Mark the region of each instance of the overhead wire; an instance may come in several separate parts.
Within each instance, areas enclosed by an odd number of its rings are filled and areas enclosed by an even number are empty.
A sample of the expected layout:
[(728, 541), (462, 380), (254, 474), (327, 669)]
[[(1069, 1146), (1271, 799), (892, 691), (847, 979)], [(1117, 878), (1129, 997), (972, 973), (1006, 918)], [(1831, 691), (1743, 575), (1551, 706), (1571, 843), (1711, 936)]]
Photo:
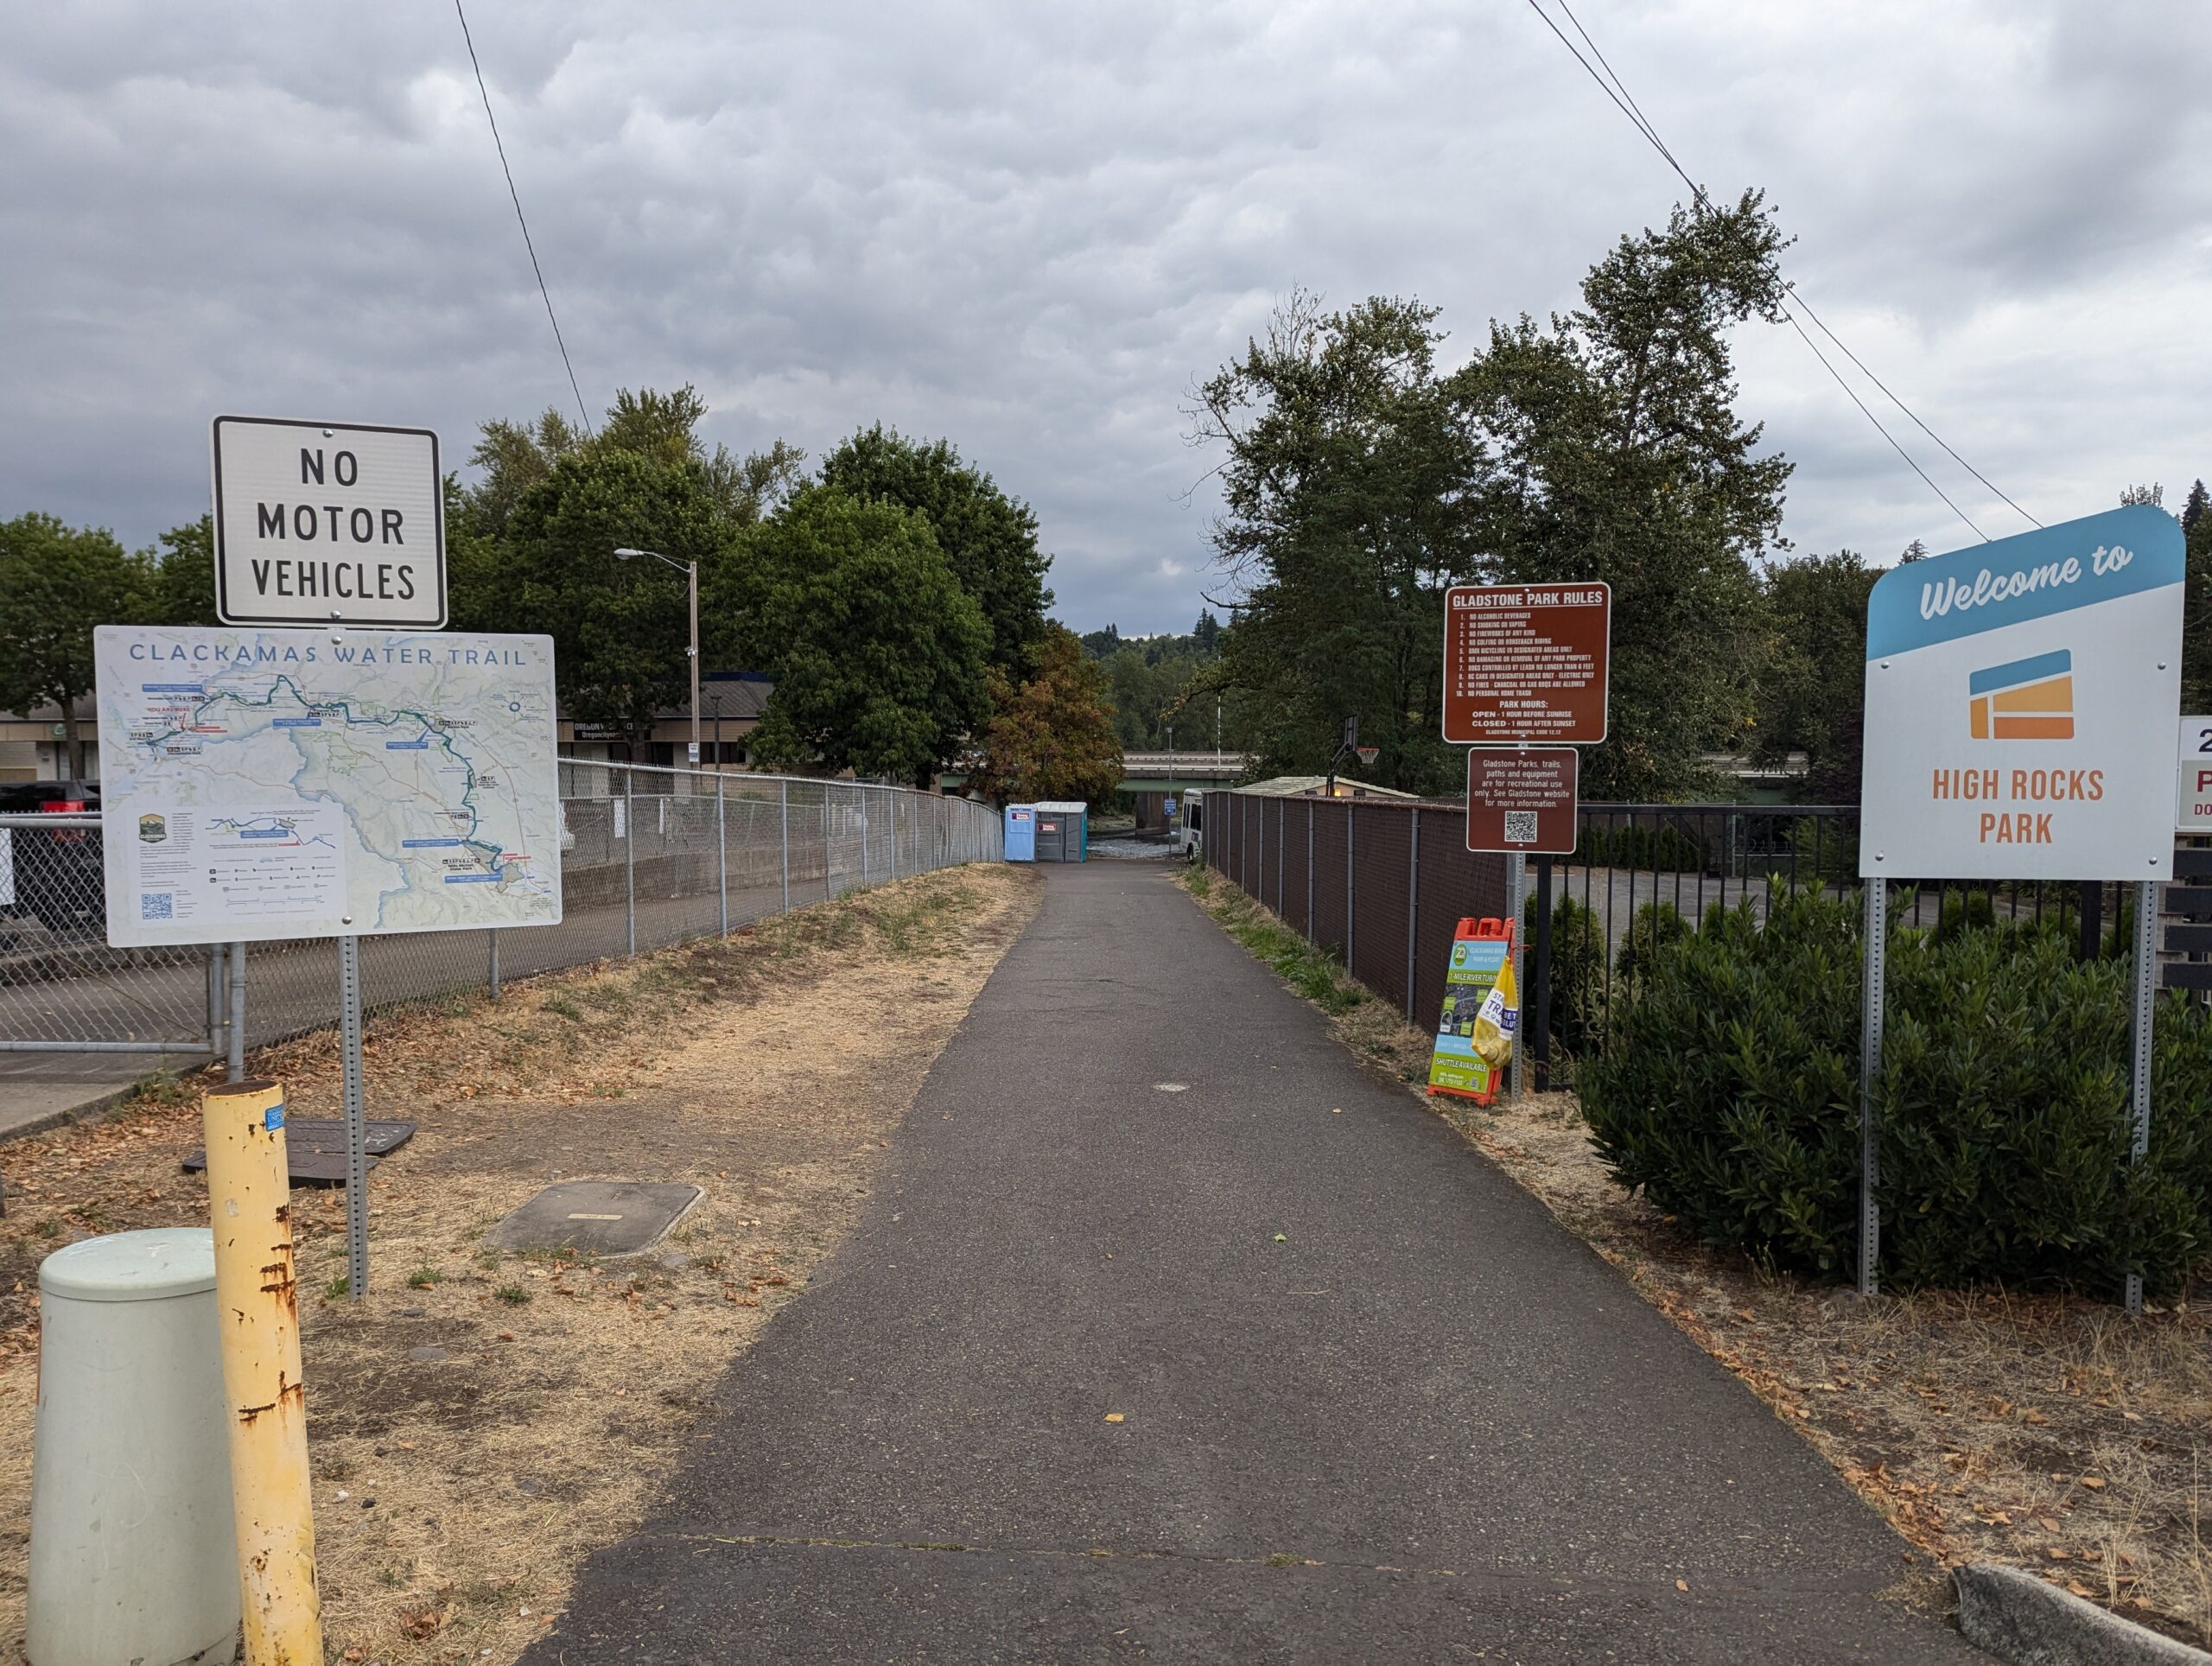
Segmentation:
[[(1986, 542), (1988, 538), (1879, 420), (1815, 343), (1796, 315), (1799, 310), (1910, 421), (1987, 489), (2032, 524), (2043, 525), (1970, 465), (1860, 360), (1797, 292), (1794, 284), (1785, 281), (1777, 303), (1783, 315), (1833, 379), (1898, 455), (1961, 522)], [(1586, 58), (1537, 0), (1527, 0), (1530, 7), (1601, 90), (1689, 188), (1699, 212), (1713, 212), (1705, 190), (1688, 174), (1565, 0), (1558, 0), (1561, 10), (1590, 51)]]
[(588, 436), (594, 431), (552, 302), (500, 135), (461, 1), (454, 0), (480, 96), (531, 262), (554, 335)]

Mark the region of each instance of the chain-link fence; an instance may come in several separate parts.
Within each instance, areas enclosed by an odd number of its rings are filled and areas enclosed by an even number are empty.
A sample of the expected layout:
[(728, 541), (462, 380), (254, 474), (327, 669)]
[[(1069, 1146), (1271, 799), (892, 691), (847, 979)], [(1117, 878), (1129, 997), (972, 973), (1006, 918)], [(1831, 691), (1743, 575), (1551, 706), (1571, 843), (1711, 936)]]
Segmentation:
[[(720, 773), (565, 760), (560, 763), (563, 919), (559, 925), (365, 937), (360, 946), (365, 1006), (373, 1008), (562, 968), (709, 937), (845, 892), (958, 863), (1001, 858), (1002, 821), (990, 806), (904, 788), (838, 780)], [(334, 939), (257, 942), (244, 947), (116, 949), (106, 944), (100, 816), (0, 815), (0, 1052), (232, 1052), (336, 1023), (339, 985)]]

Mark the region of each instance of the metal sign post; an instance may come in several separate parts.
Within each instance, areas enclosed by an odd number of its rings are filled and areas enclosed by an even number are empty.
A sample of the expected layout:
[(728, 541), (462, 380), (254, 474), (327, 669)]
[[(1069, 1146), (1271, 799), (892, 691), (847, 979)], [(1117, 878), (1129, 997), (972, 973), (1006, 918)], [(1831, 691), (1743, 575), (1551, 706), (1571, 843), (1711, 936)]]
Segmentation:
[[(2151, 1094), (2157, 921), (2159, 906), (2159, 886), (2147, 881), (2135, 885), (2132, 974), (2131, 1165), (2140, 1166), (2148, 1156), (2152, 1114)], [(2126, 1275), (2125, 1298), (2126, 1311), (2134, 1315), (2143, 1310), (2143, 1276), (2139, 1269)]]
[[(1522, 956), (1521, 922), (1523, 917), (1526, 876), (1526, 857), (1516, 852), (1508, 856), (1508, 918), (1512, 925), (1511, 951), (1516, 1002), (1521, 1000)], [(1509, 1057), (1508, 1097), (1518, 1099), (1522, 1091), (1522, 1050), (1516, 1035)]]
[(1880, 1223), (1878, 1200), (1878, 1118), (1876, 1088), (1883, 1053), (1888, 918), (1887, 881), (1877, 877), (1865, 881), (1865, 983), (1863, 991), (1862, 1070), (1860, 1103), (1861, 1166), (1858, 1254), (1858, 1291), (1863, 1298), (1877, 1294)]
[(339, 936), (343, 1101), (346, 1145), (346, 1197), (349, 1300), (358, 1301), (365, 1295), (368, 1286), (368, 1264), (365, 1089), (362, 1052), (362, 1020), (359, 938), (350, 933)]

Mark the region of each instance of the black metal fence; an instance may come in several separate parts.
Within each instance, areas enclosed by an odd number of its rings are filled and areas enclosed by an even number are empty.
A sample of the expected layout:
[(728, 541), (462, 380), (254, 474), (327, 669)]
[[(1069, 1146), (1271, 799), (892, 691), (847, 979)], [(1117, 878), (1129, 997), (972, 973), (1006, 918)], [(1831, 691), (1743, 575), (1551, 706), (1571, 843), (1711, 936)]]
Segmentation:
[[(1573, 855), (1528, 858), (1528, 895), (1549, 897), (1550, 907), (1524, 912), (1524, 1040), (1535, 1087), (1548, 1087), (1555, 1055), (1593, 1045), (1619, 982), (1660, 939), (1695, 927), (1713, 905), (1763, 911), (1770, 879), (1843, 895), (1858, 888), (1859, 812), (1857, 806), (1593, 804), (1582, 805), (1579, 845)], [(1509, 858), (1465, 850), (1465, 810), (1459, 803), (1301, 798), (1229, 793), (1210, 796), (1206, 862), (1343, 962), (1357, 980), (1402, 1006), (1410, 1023), (1432, 1024), (1440, 1009), (1448, 949), (1459, 919), (1506, 914)], [(2056, 922), (2074, 938), (2081, 958), (2124, 957), (2123, 884), (2069, 881), (1893, 881), (1892, 922), (1920, 927), (2010, 919)], [(2178, 851), (2175, 885), (2166, 889), (2161, 981), (2168, 988), (2212, 991), (2212, 846)]]

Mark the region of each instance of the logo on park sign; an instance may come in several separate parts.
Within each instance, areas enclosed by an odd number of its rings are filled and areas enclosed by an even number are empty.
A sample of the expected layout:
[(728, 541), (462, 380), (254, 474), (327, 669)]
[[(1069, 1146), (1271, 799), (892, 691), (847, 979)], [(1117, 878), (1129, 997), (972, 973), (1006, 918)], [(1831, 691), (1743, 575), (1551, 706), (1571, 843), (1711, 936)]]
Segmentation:
[(2156, 879), (2171, 877), (2171, 843), (2164, 827), (2174, 792), (2172, 756), (2163, 740), (2177, 707), (2183, 539), (2177, 522), (2157, 507), (2138, 505), (1895, 569), (1875, 583), (1869, 602), (1860, 874), (1903, 879)]

